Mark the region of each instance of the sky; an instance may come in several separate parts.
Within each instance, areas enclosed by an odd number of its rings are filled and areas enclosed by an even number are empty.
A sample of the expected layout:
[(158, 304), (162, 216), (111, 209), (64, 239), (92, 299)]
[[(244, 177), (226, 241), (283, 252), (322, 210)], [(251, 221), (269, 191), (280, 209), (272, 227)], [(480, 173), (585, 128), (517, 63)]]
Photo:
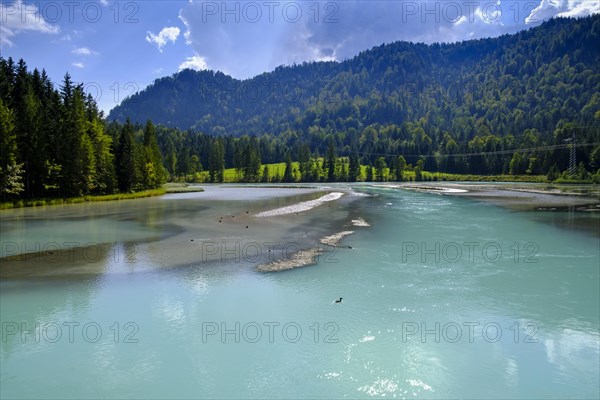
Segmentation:
[(423, 0), (414, 1), (396, 0), (280, 1), (274, 0), (242, 1), (172, 0), (119, 1), (105, 0), (92, 1), (76, 0), (55, 1), (0, 0), (0, 55), (5, 58), (24, 59), (30, 69), (45, 69), (53, 82), (58, 86), (67, 72), (96, 99), (101, 109), (107, 112), (128, 96), (142, 89), (158, 78), (171, 75), (185, 68), (218, 70), (239, 79), (246, 79), (272, 70), (278, 66), (311, 61), (328, 60), (343, 61), (375, 46), (400, 40), (414, 42), (453, 42), (501, 35), (533, 27), (554, 16), (581, 17), (600, 12), (600, 0), (451, 0), (447, 1)]

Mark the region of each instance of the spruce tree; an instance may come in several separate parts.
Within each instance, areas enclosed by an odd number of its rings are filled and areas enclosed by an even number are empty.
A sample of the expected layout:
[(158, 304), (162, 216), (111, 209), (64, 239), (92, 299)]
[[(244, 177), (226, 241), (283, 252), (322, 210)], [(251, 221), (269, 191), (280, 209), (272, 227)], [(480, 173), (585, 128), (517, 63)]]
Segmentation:
[(4, 105), (2, 98), (0, 98), (0, 192), (0, 199), (4, 200), (11, 196), (19, 195), (24, 189), (22, 181), (22, 165), (16, 163), (17, 155), (16, 136), (14, 133), (13, 115), (10, 109)]
[(294, 182), (293, 169), (292, 163), (291, 156), (288, 154), (286, 158), (286, 162), (283, 179), (283, 182)]
[(334, 148), (333, 137), (329, 141), (326, 159), (327, 177), (327, 182), (332, 182), (336, 181), (336, 175), (335, 171), (336, 161), (335, 146)]
[(116, 154), (116, 172), (119, 190), (122, 192), (129, 192), (133, 189), (135, 182), (134, 142), (134, 128), (129, 119), (127, 119), (125, 125), (122, 127)]

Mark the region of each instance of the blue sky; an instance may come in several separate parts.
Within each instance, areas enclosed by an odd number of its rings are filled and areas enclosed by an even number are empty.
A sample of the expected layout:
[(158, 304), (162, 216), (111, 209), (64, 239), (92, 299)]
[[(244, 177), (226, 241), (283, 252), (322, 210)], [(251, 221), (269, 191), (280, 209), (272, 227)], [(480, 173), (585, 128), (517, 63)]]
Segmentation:
[(56, 1), (0, 0), (0, 49), (2, 57), (24, 58), (30, 68), (45, 69), (55, 84), (59, 84), (67, 71), (96, 98), (101, 108), (107, 112), (129, 94), (142, 89), (157, 78), (173, 74), (184, 68), (219, 70), (239, 79), (245, 79), (272, 70), (279, 65), (318, 60), (344, 60), (374, 46), (399, 40), (418, 42), (451, 42), (484, 37), (492, 37), (538, 25), (544, 20), (556, 16), (584, 16), (600, 12), (600, 0), (473, 0), (441, 1), (426, 0), (410, 1), (312, 1), (206, 1), (194, 0), (176, 1), (90, 1), (76, 0)]

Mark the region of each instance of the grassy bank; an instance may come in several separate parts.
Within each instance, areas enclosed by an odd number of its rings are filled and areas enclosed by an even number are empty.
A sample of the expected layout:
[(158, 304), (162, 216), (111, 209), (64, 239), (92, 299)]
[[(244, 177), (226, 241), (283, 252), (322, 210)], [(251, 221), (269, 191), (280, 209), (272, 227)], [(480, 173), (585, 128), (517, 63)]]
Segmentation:
[(34, 199), (24, 199), (11, 202), (6, 202), (0, 203), (0, 209), (5, 209), (42, 206), (69, 204), (74, 204), (88, 202), (97, 202), (121, 200), (143, 198), (162, 195), (168, 192), (164, 187), (159, 189), (156, 189), (130, 193), (121, 193), (108, 195), (75, 197), (71, 198), (56, 198)]
[(166, 183), (162, 188), (129, 193), (120, 193), (107, 195), (91, 196), (85, 196), (69, 198), (51, 198), (29, 199), (24, 199), (0, 203), (0, 210), (7, 209), (29, 207), (45, 206), (91, 202), (99, 202), (135, 199), (159, 196), (170, 193), (178, 193), (203, 192), (202, 188), (195, 186), (191, 186), (184, 183)]
[(167, 194), (176, 193), (182, 193), (201, 192), (205, 191), (201, 187), (197, 186), (190, 185), (186, 183), (170, 182), (163, 185), (163, 190), (164, 188)]
[[(483, 182), (548, 183), (552, 183), (548, 180), (546, 175), (492, 175), (460, 174), (422, 171), (422, 181), (438, 181), (461, 182)], [(270, 183), (279, 183), (285, 171), (285, 163), (278, 163), (274, 164), (263, 164), (261, 167), (261, 177), (264, 166), (268, 166)], [(573, 178), (566, 179), (561, 177), (553, 183), (570, 184), (591, 184), (598, 183), (598, 176), (590, 175), (589, 179), (582, 180)], [(234, 168), (224, 169), (224, 179), (223, 183), (241, 183), (241, 173)], [(186, 180), (200, 183), (209, 181), (209, 173), (206, 171), (195, 174), (197, 176), (187, 175)], [(416, 175), (414, 169), (408, 169), (403, 172), (405, 182), (416, 181)], [(365, 182), (367, 174), (367, 166), (361, 164), (361, 174), (358, 181)], [(384, 181), (393, 181), (390, 171), (386, 168)], [(292, 162), (292, 166), (297, 171), (300, 165), (296, 162)], [(298, 172), (294, 174), (298, 179)], [(377, 177), (373, 176), (374, 182)]]

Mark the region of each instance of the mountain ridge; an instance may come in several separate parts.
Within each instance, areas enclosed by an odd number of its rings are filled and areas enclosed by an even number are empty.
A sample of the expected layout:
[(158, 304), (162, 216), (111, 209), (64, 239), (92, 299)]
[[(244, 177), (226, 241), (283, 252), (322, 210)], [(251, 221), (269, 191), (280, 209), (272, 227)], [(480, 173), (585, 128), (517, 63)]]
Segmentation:
[[(305, 129), (314, 109), (320, 111), (341, 108), (359, 98), (365, 101), (374, 95), (386, 97), (383, 102), (390, 106), (389, 97), (412, 96), (422, 97), (427, 92), (440, 92), (433, 97), (437, 107), (447, 97), (444, 91), (450, 93), (451, 107), (457, 108), (465, 94), (479, 95), (480, 89), (470, 87), (482, 82), (468, 81), (464, 78), (487, 72), (486, 84), (501, 84), (502, 77), (529, 78), (547, 65), (560, 60), (565, 55), (575, 59), (570, 62), (571, 67), (579, 63), (597, 75), (600, 53), (593, 45), (600, 42), (600, 15), (580, 19), (558, 18), (550, 20), (539, 26), (510, 35), (452, 43), (417, 44), (401, 41), (377, 46), (359, 53), (353, 58), (339, 62), (313, 62), (290, 66), (281, 66), (246, 80), (239, 80), (217, 71), (201, 71), (185, 70), (156, 80), (145, 89), (126, 99), (109, 113), (108, 120), (124, 121), (127, 117), (135, 122), (142, 123), (149, 119), (159, 124), (180, 129), (190, 128), (214, 135), (231, 134), (238, 137), (244, 134), (259, 135), (265, 133), (277, 134), (289, 129)], [(363, 118), (360, 122), (364, 127), (372, 123), (391, 123), (414, 122), (425, 116), (426, 112), (420, 112), (407, 104), (396, 104), (395, 108), (412, 111), (400, 118), (376, 118), (372, 121)]]

